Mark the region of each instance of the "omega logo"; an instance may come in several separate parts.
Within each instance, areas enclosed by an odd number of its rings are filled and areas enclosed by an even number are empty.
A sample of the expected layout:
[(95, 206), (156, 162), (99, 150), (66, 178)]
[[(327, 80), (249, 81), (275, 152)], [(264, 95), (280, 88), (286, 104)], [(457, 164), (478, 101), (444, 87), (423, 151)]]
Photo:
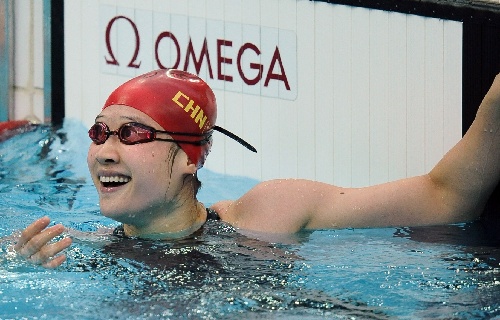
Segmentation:
[[(205, 36), (203, 42), (194, 44), (191, 36), (186, 47), (181, 47), (177, 37), (172, 31), (165, 30), (158, 34), (154, 43), (154, 55), (157, 66), (162, 69), (171, 68), (187, 70), (192, 62), (198, 75), (205, 61), (209, 78), (214, 80), (214, 67), (216, 71), (216, 80), (234, 82), (237, 75), (247, 86), (259, 85), (263, 79), (263, 86), (268, 87), (271, 81), (280, 81), (287, 91), (291, 90), (284, 62), (278, 45), (276, 45), (269, 61), (259, 62), (262, 57), (261, 49), (255, 43), (245, 42), (239, 47), (235, 56), (224, 56), (224, 48), (232, 48), (234, 42), (229, 39), (209, 39)], [(130, 68), (140, 68), (141, 63), (138, 59), (142, 44), (139, 29), (134, 21), (123, 15), (118, 15), (108, 21), (105, 32), (105, 41), (107, 54), (105, 58), (106, 64), (119, 66), (120, 62), (116, 59), (111, 42), (111, 33), (114, 24), (122, 19), (132, 27), (135, 44), (135, 49), (127, 65)], [(171, 60), (161, 56), (159, 48), (163, 42), (167, 42), (175, 48), (174, 59)], [(229, 66), (235, 64), (238, 74), (225, 74), (225, 65)], [(214, 41), (210, 44), (215, 44), (216, 52), (209, 51), (208, 41)], [(195, 44), (202, 47), (198, 55), (195, 50)], [(243, 62), (248, 61), (248, 57), (252, 57), (252, 62)]]

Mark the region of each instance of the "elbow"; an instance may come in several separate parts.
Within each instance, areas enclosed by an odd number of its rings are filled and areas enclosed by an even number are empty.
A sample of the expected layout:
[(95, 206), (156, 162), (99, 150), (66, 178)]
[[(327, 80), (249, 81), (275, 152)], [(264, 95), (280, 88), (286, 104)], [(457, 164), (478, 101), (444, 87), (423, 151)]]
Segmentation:
[(453, 185), (439, 179), (433, 179), (432, 175), (429, 175), (429, 179), (430, 187), (429, 196), (432, 200), (433, 208), (428, 208), (431, 213), (432, 211), (433, 217), (428, 221), (433, 221), (437, 224), (446, 224), (470, 222), (479, 219), (486, 203), (485, 199), (473, 193), (468, 192)]

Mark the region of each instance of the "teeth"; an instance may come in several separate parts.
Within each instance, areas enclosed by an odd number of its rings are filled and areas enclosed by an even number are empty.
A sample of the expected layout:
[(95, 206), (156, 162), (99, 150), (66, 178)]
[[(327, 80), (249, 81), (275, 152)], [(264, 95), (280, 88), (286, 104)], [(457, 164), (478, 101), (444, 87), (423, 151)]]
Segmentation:
[(104, 182), (105, 183), (110, 182), (121, 183), (125, 183), (130, 181), (131, 180), (129, 177), (119, 176), (100, 176), (99, 178), (100, 182)]

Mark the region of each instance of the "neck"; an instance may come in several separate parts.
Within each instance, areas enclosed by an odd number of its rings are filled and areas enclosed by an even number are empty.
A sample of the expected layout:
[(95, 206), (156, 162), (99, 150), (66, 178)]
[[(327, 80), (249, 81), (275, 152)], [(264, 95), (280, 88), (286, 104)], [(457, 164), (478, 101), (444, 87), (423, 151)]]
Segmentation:
[(185, 237), (190, 235), (199, 229), (206, 222), (206, 215), (205, 206), (196, 200), (193, 204), (188, 206), (184, 205), (172, 211), (153, 219), (146, 224), (141, 226), (129, 224), (124, 224), (124, 231), (126, 236), (138, 237), (146, 239), (176, 239)]

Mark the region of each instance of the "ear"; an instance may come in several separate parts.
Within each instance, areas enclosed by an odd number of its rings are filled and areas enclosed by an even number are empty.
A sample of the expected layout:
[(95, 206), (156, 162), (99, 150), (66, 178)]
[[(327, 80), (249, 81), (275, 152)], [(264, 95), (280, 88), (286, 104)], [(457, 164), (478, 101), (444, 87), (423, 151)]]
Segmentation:
[(191, 161), (185, 152), (180, 147), (180, 149), (176, 157), (177, 166), (177, 170), (181, 170), (182, 174), (191, 175), (197, 172), (197, 167), (195, 163)]
[(193, 174), (197, 172), (197, 168), (196, 164), (192, 162), (189, 158), (190, 157), (186, 157), (187, 159), (187, 165), (186, 169), (188, 174)]

